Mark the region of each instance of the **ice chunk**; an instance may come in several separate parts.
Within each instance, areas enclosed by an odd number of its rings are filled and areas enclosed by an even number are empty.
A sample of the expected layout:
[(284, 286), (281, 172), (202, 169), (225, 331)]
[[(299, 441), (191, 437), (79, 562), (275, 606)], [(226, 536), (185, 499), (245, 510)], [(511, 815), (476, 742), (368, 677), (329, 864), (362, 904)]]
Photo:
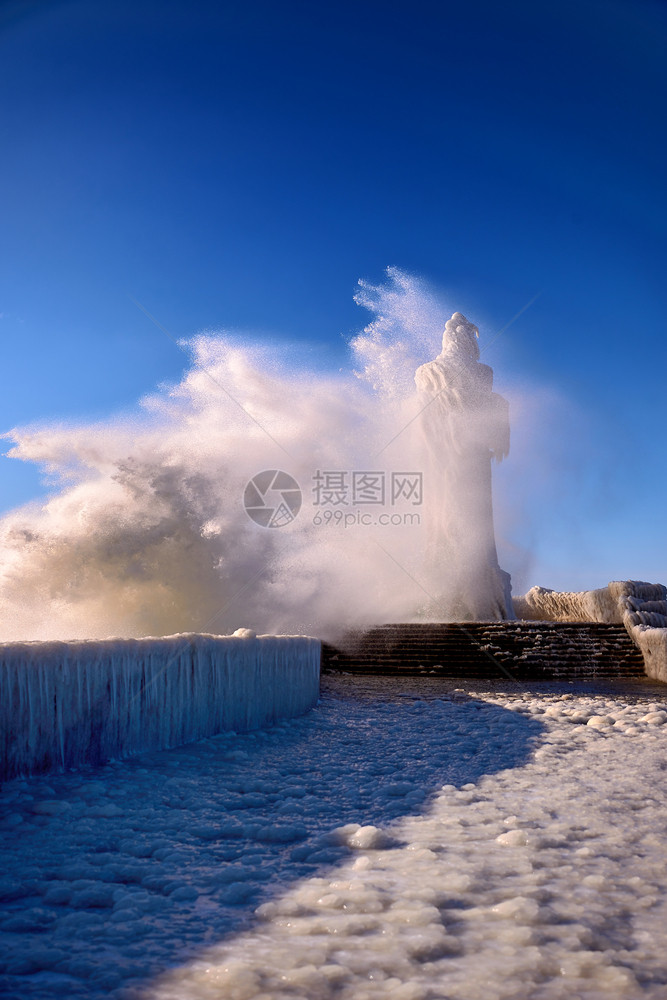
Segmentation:
[(392, 838), (384, 831), (372, 825), (361, 826), (354, 823), (334, 829), (327, 838), (330, 843), (344, 845), (351, 848), (364, 850), (375, 849), (382, 849), (390, 846), (393, 842)]
[(496, 837), (496, 842), (504, 846), (524, 846), (528, 844), (528, 837), (524, 830), (518, 829), (512, 829)]

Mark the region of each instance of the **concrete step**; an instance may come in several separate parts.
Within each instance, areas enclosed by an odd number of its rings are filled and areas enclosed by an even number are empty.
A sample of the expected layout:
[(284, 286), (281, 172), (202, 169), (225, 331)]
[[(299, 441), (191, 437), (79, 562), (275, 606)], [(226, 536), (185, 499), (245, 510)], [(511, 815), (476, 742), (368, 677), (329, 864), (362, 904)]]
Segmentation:
[(450, 676), (497, 677), (510, 675), (517, 678), (641, 677), (645, 674), (642, 656), (623, 626), (603, 623), (559, 622), (530, 622), (420, 623), (392, 623), (346, 634), (335, 645), (323, 643), (322, 671), (346, 671), (373, 674), (424, 674)]

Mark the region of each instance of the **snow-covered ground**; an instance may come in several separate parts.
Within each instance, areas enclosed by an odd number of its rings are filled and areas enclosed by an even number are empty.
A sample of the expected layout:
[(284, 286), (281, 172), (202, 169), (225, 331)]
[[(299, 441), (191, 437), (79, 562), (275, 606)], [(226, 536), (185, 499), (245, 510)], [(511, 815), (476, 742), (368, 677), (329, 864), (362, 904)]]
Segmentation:
[(664, 998), (667, 993), (666, 817), (667, 689), (645, 682), (601, 686), (464, 684), (443, 679), (339, 678), (324, 678), (322, 703), (308, 715), (259, 733), (223, 736), (99, 768), (7, 784), (0, 794), (1, 826), (0, 887), (0, 994), (18, 1000), (54, 997), (255, 1000), (272, 998), (426, 1000), (527, 1000)]

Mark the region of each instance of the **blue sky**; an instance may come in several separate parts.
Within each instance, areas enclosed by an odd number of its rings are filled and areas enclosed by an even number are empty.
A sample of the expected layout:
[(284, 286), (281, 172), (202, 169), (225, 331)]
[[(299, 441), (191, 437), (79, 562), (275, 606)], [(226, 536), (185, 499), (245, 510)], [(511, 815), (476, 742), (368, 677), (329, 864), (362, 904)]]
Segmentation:
[[(352, 299), (358, 277), (380, 281), (388, 264), (422, 276), (476, 322), (488, 339), (539, 292), (541, 297), (504, 333), (489, 355), (499, 386), (532, 385), (565, 400), (561, 427), (543, 427), (545, 456), (560, 431), (552, 462), (562, 489), (525, 490), (540, 502), (540, 516), (521, 540), (536, 550), (530, 583), (576, 588), (631, 576), (666, 580), (665, 350), (665, 152), (667, 7), (652, 0), (435, 3), (349, 0), (323, 4), (297, 1), (5, 3), (0, 6), (0, 339), (2, 350), (0, 429), (52, 420), (99, 419), (130, 408), (161, 381), (178, 379), (186, 358), (130, 301), (138, 298), (177, 338), (218, 326), (246, 330), (251, 337), (296, 343), (315, 366), (345, 365), (346, 339), (366, 321)], [(43, 493), (38, 470), (1, 457), (0, 510)], [(571, 428), (573, 452), (563, 448), (563, 427)], [(501, 476), (512, 477), (511, 457)]]

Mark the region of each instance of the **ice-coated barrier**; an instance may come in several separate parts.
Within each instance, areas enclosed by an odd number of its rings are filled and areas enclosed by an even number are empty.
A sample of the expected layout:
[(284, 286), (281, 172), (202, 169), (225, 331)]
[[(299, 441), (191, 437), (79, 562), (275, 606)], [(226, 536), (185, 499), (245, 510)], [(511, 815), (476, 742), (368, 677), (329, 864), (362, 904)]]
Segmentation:
[(142, 751), (169, 748), (224, 731), (249, 731), (305, 712), (318, 702), (321, 641), (303, 636), (252, 636), (185, 634), (159, 638), (7, 643), (0, 645), (0, 779), (114, 759)]
[(514, 598), (513, 604), (519, 618), (532, 620), (567, 621), (587, 621), (623, 624), (643, 655), (646, 676), (667, 683), (667, 588), (663, 585), (631, 580), (610, 582), (606, 588), (583, 592), (557, 592), (541, 587), (533, 587), (525, 596)]

